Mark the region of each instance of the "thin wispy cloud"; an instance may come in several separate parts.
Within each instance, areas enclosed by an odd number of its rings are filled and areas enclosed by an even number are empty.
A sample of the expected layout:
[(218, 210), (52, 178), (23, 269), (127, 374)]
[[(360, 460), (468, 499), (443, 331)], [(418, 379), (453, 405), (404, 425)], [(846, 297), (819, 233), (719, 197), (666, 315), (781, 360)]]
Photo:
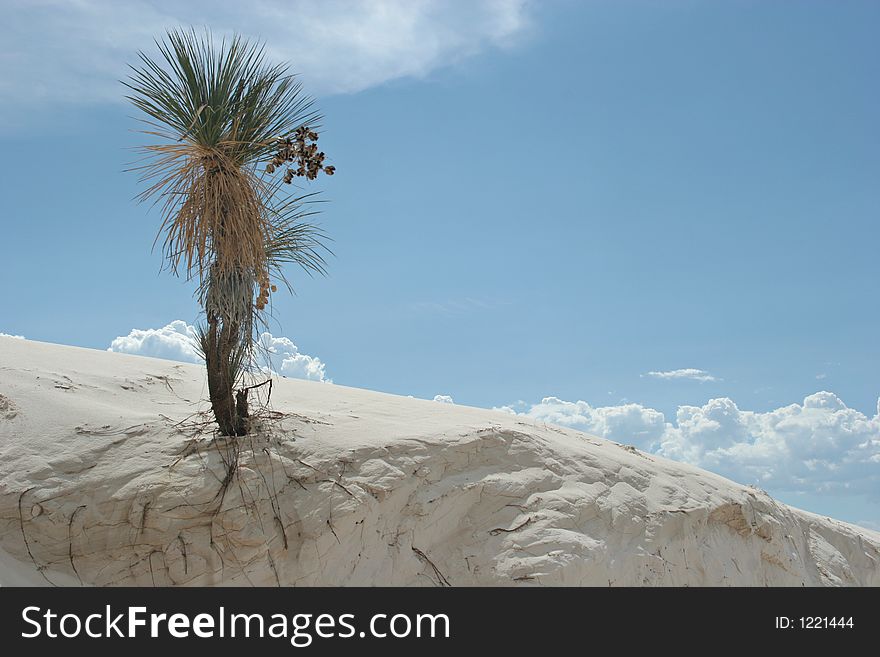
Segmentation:
[(355, 92), (401, 78), (418, 78), (491, 48), (506, 48), (518, 41), (530, 25), (525, 0), (476, 0), (464, 3), (435, 0), (373, 0), (365, 3), (340, 0), (257, 0), (246, 3), (219, 3), (200, 0), (183, 3), (161, 0), (118, 2), (111, 0), (14, 0), (5, 4), (0, 32), (0, 99), (3, 114), (21, 114), (29, 108), (68, 103), (118, 102), (123, 94), (118, 81), (127, 77), (127, 63), (134, 62), (136, 50), (153, 51), (153, 39), (168, 29), (181, 26), (210, 27), (217, 37), (237, 32), (266, 42), (267, 55), (273, 60), (290, 61), (293, 71), (301, 74), (308, 91), (316, 95)]
[(703, 382), (712, 382), (722, 380), (714, 376), (704, 370), (692, 368), (684, 368), (675, 370), (661, 371), (650, 371), (643, 375), (641, 375), (663, 380), (679, 380), (683, 379), (692, 380)]
[(421, 301), (410, 304), (410, 309), (418, 313), (429, 313), (445, 315), (455, 315), (468, 314), (474, 312), (493, 310), (510, 304), (508, 302), (492, 301), (467, 297), (458, 300), (436, 301)]

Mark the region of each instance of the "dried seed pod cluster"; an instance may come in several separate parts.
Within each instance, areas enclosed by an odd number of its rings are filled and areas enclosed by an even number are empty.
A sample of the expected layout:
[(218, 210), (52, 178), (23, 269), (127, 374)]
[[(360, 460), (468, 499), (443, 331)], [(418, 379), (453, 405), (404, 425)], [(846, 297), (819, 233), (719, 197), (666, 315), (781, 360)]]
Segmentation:
[[(336, 167), (329, 165), (324, 166), (325, 153), (319, 151), (317, 146), (318, 134), (310, 128), (303, 126), (296, 129), (291, 137), (284, 138), (280, 137), (276, 138), (275, 151), (272, 161), (266, 166), (265, 173), (272, 174), (281, 168), (285, 168), (283, 182), (290, 185), (294, 177), (304, 177), (310, 180), (316, 179), (319, 172), (323, 171), (327, 175), (333, 175)], [(268, 271), (264, 271), (258, 278), (259, 292), (254, 304), (256, 309), (261, 311), (265, 309), (269, 301), (269, 294), (277, 291), (276, 285), (271, 284)]]
[(309, 180), (314, 180), (321, 170), (328, 175), (333, 175), (336, 168), (330, 165), (324, 166), (325, 153), (318, 151), (317, 142), (318, 134), (307, 127), (300, 127), (294, 133), (293, 138), (279, 138), (276, 152), (272, 160), (266, 167), (266, 172), (271, 174), (288, 163), (294, 164), (295, 168), (291, 167), (287, 168), (282, 182), (290, 184), (294, 177), (305, 177)]
[(260, 287), (260, 291), (255, 303), (255, 307), (259, 310), (263, 310), (268, 303), (270, 292), (277, 292), (277, 286), (273, 284), (270, 284), (268, 272), (263, 272), (258, 281)]

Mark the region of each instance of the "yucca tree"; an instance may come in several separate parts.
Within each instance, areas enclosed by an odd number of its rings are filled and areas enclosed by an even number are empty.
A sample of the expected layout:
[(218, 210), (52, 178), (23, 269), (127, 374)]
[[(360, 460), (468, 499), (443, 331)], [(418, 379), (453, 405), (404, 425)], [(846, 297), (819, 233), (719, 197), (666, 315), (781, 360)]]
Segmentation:
[(163, 254), (170, 271), (196, 280), (206, 322), (199, 334), (206, 365), (210, 403), (221, 433), (234, 436), (248, 433), (248, 390), (243, 379), (254, 363), (255, 333), (279, 280), (289, 288), (281, 266), (295, 262), (310, 273), (324, 273), (323, 234), (304, 219), (313, 213), (304, 210), (309, 196), (282, 193), (283, 185), (299, 177), (312, 180), (322, 171), (332, 175), (333, 167), (324, 165), (324, 154), (318, 152), (316, 127), (321, 118), (285, 65), (266, 64), (262, 46), (237, 36), (216, 43), (208, 31), (176, 30), (157, 43), (159, 55), (155, 60), (142, 52), (127, 81), (128, 99), (146, 115), (144, 132), (155, 142), (141, 147), (146, 158), (136, 166), (146, 186), (139, 199), (152, 199), (161, 210)]

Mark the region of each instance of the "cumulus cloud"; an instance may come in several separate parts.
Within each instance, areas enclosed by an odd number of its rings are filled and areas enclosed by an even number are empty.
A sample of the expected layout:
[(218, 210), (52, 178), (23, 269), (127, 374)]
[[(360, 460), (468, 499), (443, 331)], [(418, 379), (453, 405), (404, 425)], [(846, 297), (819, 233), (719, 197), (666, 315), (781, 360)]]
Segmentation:
[(112, 341), (108, 351), (146, 356), (195, 363), (202, 361), (197, 344), (196, 332), (194, 327), (181, 320), (175, 320), (164, 327), (157, 329), (132, 329), (127, 336), (119, 336)]
[(268, 55), (274, 60), (290, 61), (295, 72), (302, 73), (309, 92), (321, 94), (359, 91), (391, 80), (424, 76), (436, 69), (478, 54), (488, 48), (509, 46), (527, 31), (530, 22), (525, 0), (475, 0), (464, 3), (435, 0), (373, 0), (364, 3), (341, 0), (257, 0), (247, 3), (220, 3), (199, 0), (183, 3), (166, 0), (135, 0), (127, 2), (108, 0), (40, 0), (15, 0), (5, 4), (0, 37), (0, 98), (7, 109), (43, 103), (119, 101), (123, 94), (117, 81), (127, 76), (126, 63), (134, 60), (136, 49), (151, 50), (153, 39), (174, 26), (202, 26), (209, 15), (211, 29), (219, 36), (235, 31), (266, 41)]
[[(140, 355), (194, 363), (203, 362), (197, 343), (196, 328), (181, 320), (176, 320), (159, 329), (133, 329), (128, 335), (115, 338), (107, 351)], [(286, 377), (328, 382), (332, 382), (326, 375), (325, 364), (317, 357), (301, 353), (298, 347), (287, 337), (274, 337), (270, 332), (264, 332), (259, 338), (259, 355), (265, 359), (265, 368)]]
[(764, 413), (740, 410), (731, 399), (714, 399), (701, 407), (683, 406), (678, 409), (675, 426), (666, 431), (659, 450), (660, 454), (694, 463), (738, 480), (786, 490), (805, 491), (876, 491), (880, 483), (880, 411), (872, 418), (845, 405), (843, 401), (831, 392), (821, 391), (805, 397), (803, 404), (793, 404)]
[(701, 369), (689, 368), (680, 369), (665, 371), (649, 371), (645, 376), (666, 380), (681, 379), (689, 379), (704, 382), (712, 382), (721, 380), (716, 377)]
[(18, 335), (14, 335), (0, 332), (0, 337), (4, 337), (16, 339), (25, 339), (24, 336)]
[(880, 486), (880, 402), (873, 418), (849, 407), (832, 392), (821, 391), (805, 397), (802, 404), (792, 404), (767, 412), (742, 411), (730, 398), (711, 399), (704, 406), (679, 406), (674, 422), (668, 422), (662, 412), (636, 404), (594, 408), (584, 401), (572, 402), (549, 397), (531, 406), (498, 408), (504, 411), (589, 432), (618, 442), (632, 444), (666, 457), (690, 463), (717, 472), (734, 480), (777, 490), (800, 492), (876, 493)]
[(268, 332), (263, 332), (259, 339), (259, 343), (270, 360), (268, 366), (275, 372), (287, 377), (333, 383), (330, 379), (326, 377), (325, 364), (317, 357), (301, 353), (297, 346), (287, 337), (275, 337)]
[[(632, 403), (614, 406), (594, 407), (584, 401), (565, 401), (555, 397), (546, 397), (538, 403), (518, 412), (514, 406), (505, 406), (495, 409), (515, 414), (527, 416), (537, 421), (556, 424), (595, 434), (619, 442), (636, 445), (644, 449), (649, 449), (658, 444), (664, 433), (666, 426), (664, 415), (658, 411)], [(517, 406), (523, 407), (521, 401)]]
[(454, 401), (452, 397), (448, 395), (438, 395), (440, 394), (434, 396), (433, 401), (448, 404), (454, 404)]

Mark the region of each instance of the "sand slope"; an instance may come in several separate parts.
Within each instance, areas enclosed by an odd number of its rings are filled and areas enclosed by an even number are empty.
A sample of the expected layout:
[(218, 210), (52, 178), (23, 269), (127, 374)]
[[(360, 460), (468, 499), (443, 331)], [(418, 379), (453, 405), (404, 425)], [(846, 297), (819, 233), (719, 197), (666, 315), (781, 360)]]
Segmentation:
[(213, 440), (192, 414), (207, 408), (202, 369), (198, 366), (0, 337), (0, 584), (117, 585), (794, 585), (880, 585), (880, 534), (787, 507), (763, 493), (706, 472), (575, 431), (532, 423), (501, 413), (305, 381), (277, 380), (272, 395), (272, 407), (284, 416), (266, 419), (262, 433), (239, 441)]

